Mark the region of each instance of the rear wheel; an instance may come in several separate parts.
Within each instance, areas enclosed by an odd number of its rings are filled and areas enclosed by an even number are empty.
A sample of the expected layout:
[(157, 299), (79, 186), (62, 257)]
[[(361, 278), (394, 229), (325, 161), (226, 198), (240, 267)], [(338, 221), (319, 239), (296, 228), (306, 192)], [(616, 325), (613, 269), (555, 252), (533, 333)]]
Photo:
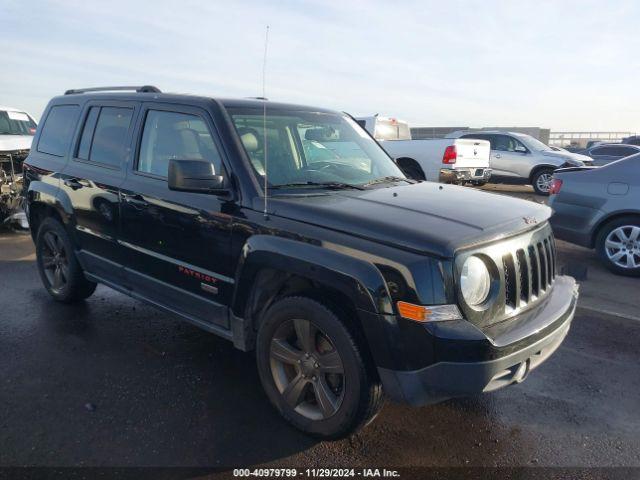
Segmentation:
[(57, 301), (65, 303), (70, 303), (82, 300), (92, 295), (96, 288), (96, 284), (86, 279), (75, 255), (74, 249), (66, 230), (59, 222), (52, 218), (47, 218), (40, 225), (36, 239), (36, 253), (38, 270), (42, 281), (49, 294)]
[(622, 217), (607, 224), (601, 229), (596, 240), (596, 248), (601, 259), (610, 270), (618, 274), (630, 276), (640, 276), (640, 218), (636, 217)]
[(334, 313), (316, 301), (303, 297), (288, 297), (277, 302), (267, 311), (259, 329), (257, 343), (257, 360), (260, 377), (266, 393), (281, 415), (297, 428), (311, 435), (328, 439), (341, 438), (353, 432), (373, 419), (381, 406), (383, 398), (381, 386), (365, 363), (360, 349), (353, 335)]
[(536, 194), (541, 195), (548, 196), (550, 190), (551, 184), (553, 177), (554, 169), (548, 168), (544, 168), (539, 170), (533, 175), (532, 180), (532, 185)]

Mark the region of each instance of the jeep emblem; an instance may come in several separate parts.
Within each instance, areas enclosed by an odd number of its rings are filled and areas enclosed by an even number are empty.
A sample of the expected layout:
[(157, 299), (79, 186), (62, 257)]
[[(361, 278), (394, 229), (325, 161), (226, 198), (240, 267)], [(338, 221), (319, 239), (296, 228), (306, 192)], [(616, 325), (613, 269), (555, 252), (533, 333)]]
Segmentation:
[(528, 225), (537, 224), (537, 219), (534, 217), (523, 217), (524, 222)]

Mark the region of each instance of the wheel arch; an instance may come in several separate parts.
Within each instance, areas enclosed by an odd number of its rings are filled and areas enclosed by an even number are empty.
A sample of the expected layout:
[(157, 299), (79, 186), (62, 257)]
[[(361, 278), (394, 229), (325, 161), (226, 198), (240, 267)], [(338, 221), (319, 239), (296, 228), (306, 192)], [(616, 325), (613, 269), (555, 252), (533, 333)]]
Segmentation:
[(626, 211), (617, 211), (610, 214), (606, 216), (599, 220), (592, 230), (590, 238), (590, 248), (595, 248), (597, 239), (602, 230), (610, 223), (624, 217), (635, 217), (640, 223), (640, 211), (636, 210), (628, 210)]
[(534, 167), (531, 171), (529, 175), (529, 179), (530, 185), (533, 181), (534, 176), (539, 172), (539, 171), (548, 169), (555, 170), (559, 168), (558, 166), (549, 164), (539, 164)]
[(315, 245), (285, 238), (266, 235), (258, 235), (250, 238), (244, 246), (236, 273), (236, 286), (232, 303), (234, 314), (241, 315), (252, 293), (259, 286), (265, 286), (268, 281), (271, 289), (284, 284), (289, 278), (302, 279), (315, 285), (346, 294), (351, 299), (356, 308), (379, 313), (392, 313), (391, 299), (383, 276), (374, 265), (341, 253)]
[(306, 296), (326, 305), (347, 320), (348, 324), (363, 333), (359, 310), (378, 314), (393, 314), (391, 297), (381, 272), (372, 264), (326, 248), (285, 238), (263, 235), (257, 235), (249, 239), (244, 247), (236, 274), (236, 282), (231, 309), (234, 322), (241, 318), (247, 333), (258, 331), (260, 317), (277, 299), (295, 295)]
[(396, 163), (401, 170), (406, 174), (405, 167), (416, 168), (421, 175), (422, 176), (421, 180), (426, 180), (426, 174), (424, 170), (418, 161), (413, 158), (404, 156), (405, 157), (400, 157), (396, 159)]
[[(26, 198), (27, 214), (30, 226), (31, 235), (35, 239), (39, 226), (44, 219), (48, 217), (55, 217), (67, 230), (74, 216), (72, 205), (68, 196), (57, 187), (43, 182), (31, 182), (25, 196)], [(76, 237), (71, 235), (72, 239)]]

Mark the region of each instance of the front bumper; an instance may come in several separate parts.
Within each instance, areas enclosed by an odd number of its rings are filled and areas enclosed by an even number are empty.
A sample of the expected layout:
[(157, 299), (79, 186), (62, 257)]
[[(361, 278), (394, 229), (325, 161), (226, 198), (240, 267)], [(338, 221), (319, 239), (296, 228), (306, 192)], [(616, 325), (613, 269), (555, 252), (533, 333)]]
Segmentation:
[[(513, 326), (500, 325), (485, 332), (476, 331), (473, 341), (458, 340), (460, 347), (457, 353), (465, 358), (465, 348), (472, 350), (475, 357), (481, 344), (489, 360), (467, 361), (456, 362), (449, 359), (438, 362), (418, 370), (401, 371), (377, 368), (387, 396), (393, 400), (416, 406), (439, 402), (451, 398), (476, 394), (495, 390), (524, 380), (530, 371), (539, 366), (558, 348), (566, 336), (575, 312), (579, 289), (571, 277), (557, 277), (553, 290), (543, 304), (534, 311), (523, 314), (521, 321), (513, 319)], [(479, 341), (478, 334), (486, 339)]]
[(440, 170), (439, 181), (442, 183), (458, 183), (470, 181), (487, 182), (491, 176), (491, 169), (489, 168), (478, 167), (478, 168), (442, 169)]

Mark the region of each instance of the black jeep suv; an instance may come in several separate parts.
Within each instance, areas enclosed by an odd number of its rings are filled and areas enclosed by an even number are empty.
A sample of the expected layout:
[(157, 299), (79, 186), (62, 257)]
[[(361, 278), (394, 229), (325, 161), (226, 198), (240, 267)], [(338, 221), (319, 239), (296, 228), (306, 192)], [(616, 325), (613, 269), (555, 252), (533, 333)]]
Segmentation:
[(41, 279), (53, 299), (63, 302), (81, 301), (94, 293), (97, 282), (149, 303), (232, 341), (237, 348), (255, 352), (262, 385), (278, 411), (298, 429), (323, 438), (343, 437), (373, 419), (385, 394), (393, 400), (419, 405), (495, 389), (521, 381), (559, 346), (566, 335), (578, 300), (574, 279), (556, 275), (555, 244), (548, 221), (551, 209), (537, 204), (455, 186), (408, 180), (378, 144), (349, 115), (323, 109), (275, 103), (258, 99), (230, 100), (161, 93), (156, 87), (144, 87), (71, 90), (49, 102), (25, 165), (25, 195)]

